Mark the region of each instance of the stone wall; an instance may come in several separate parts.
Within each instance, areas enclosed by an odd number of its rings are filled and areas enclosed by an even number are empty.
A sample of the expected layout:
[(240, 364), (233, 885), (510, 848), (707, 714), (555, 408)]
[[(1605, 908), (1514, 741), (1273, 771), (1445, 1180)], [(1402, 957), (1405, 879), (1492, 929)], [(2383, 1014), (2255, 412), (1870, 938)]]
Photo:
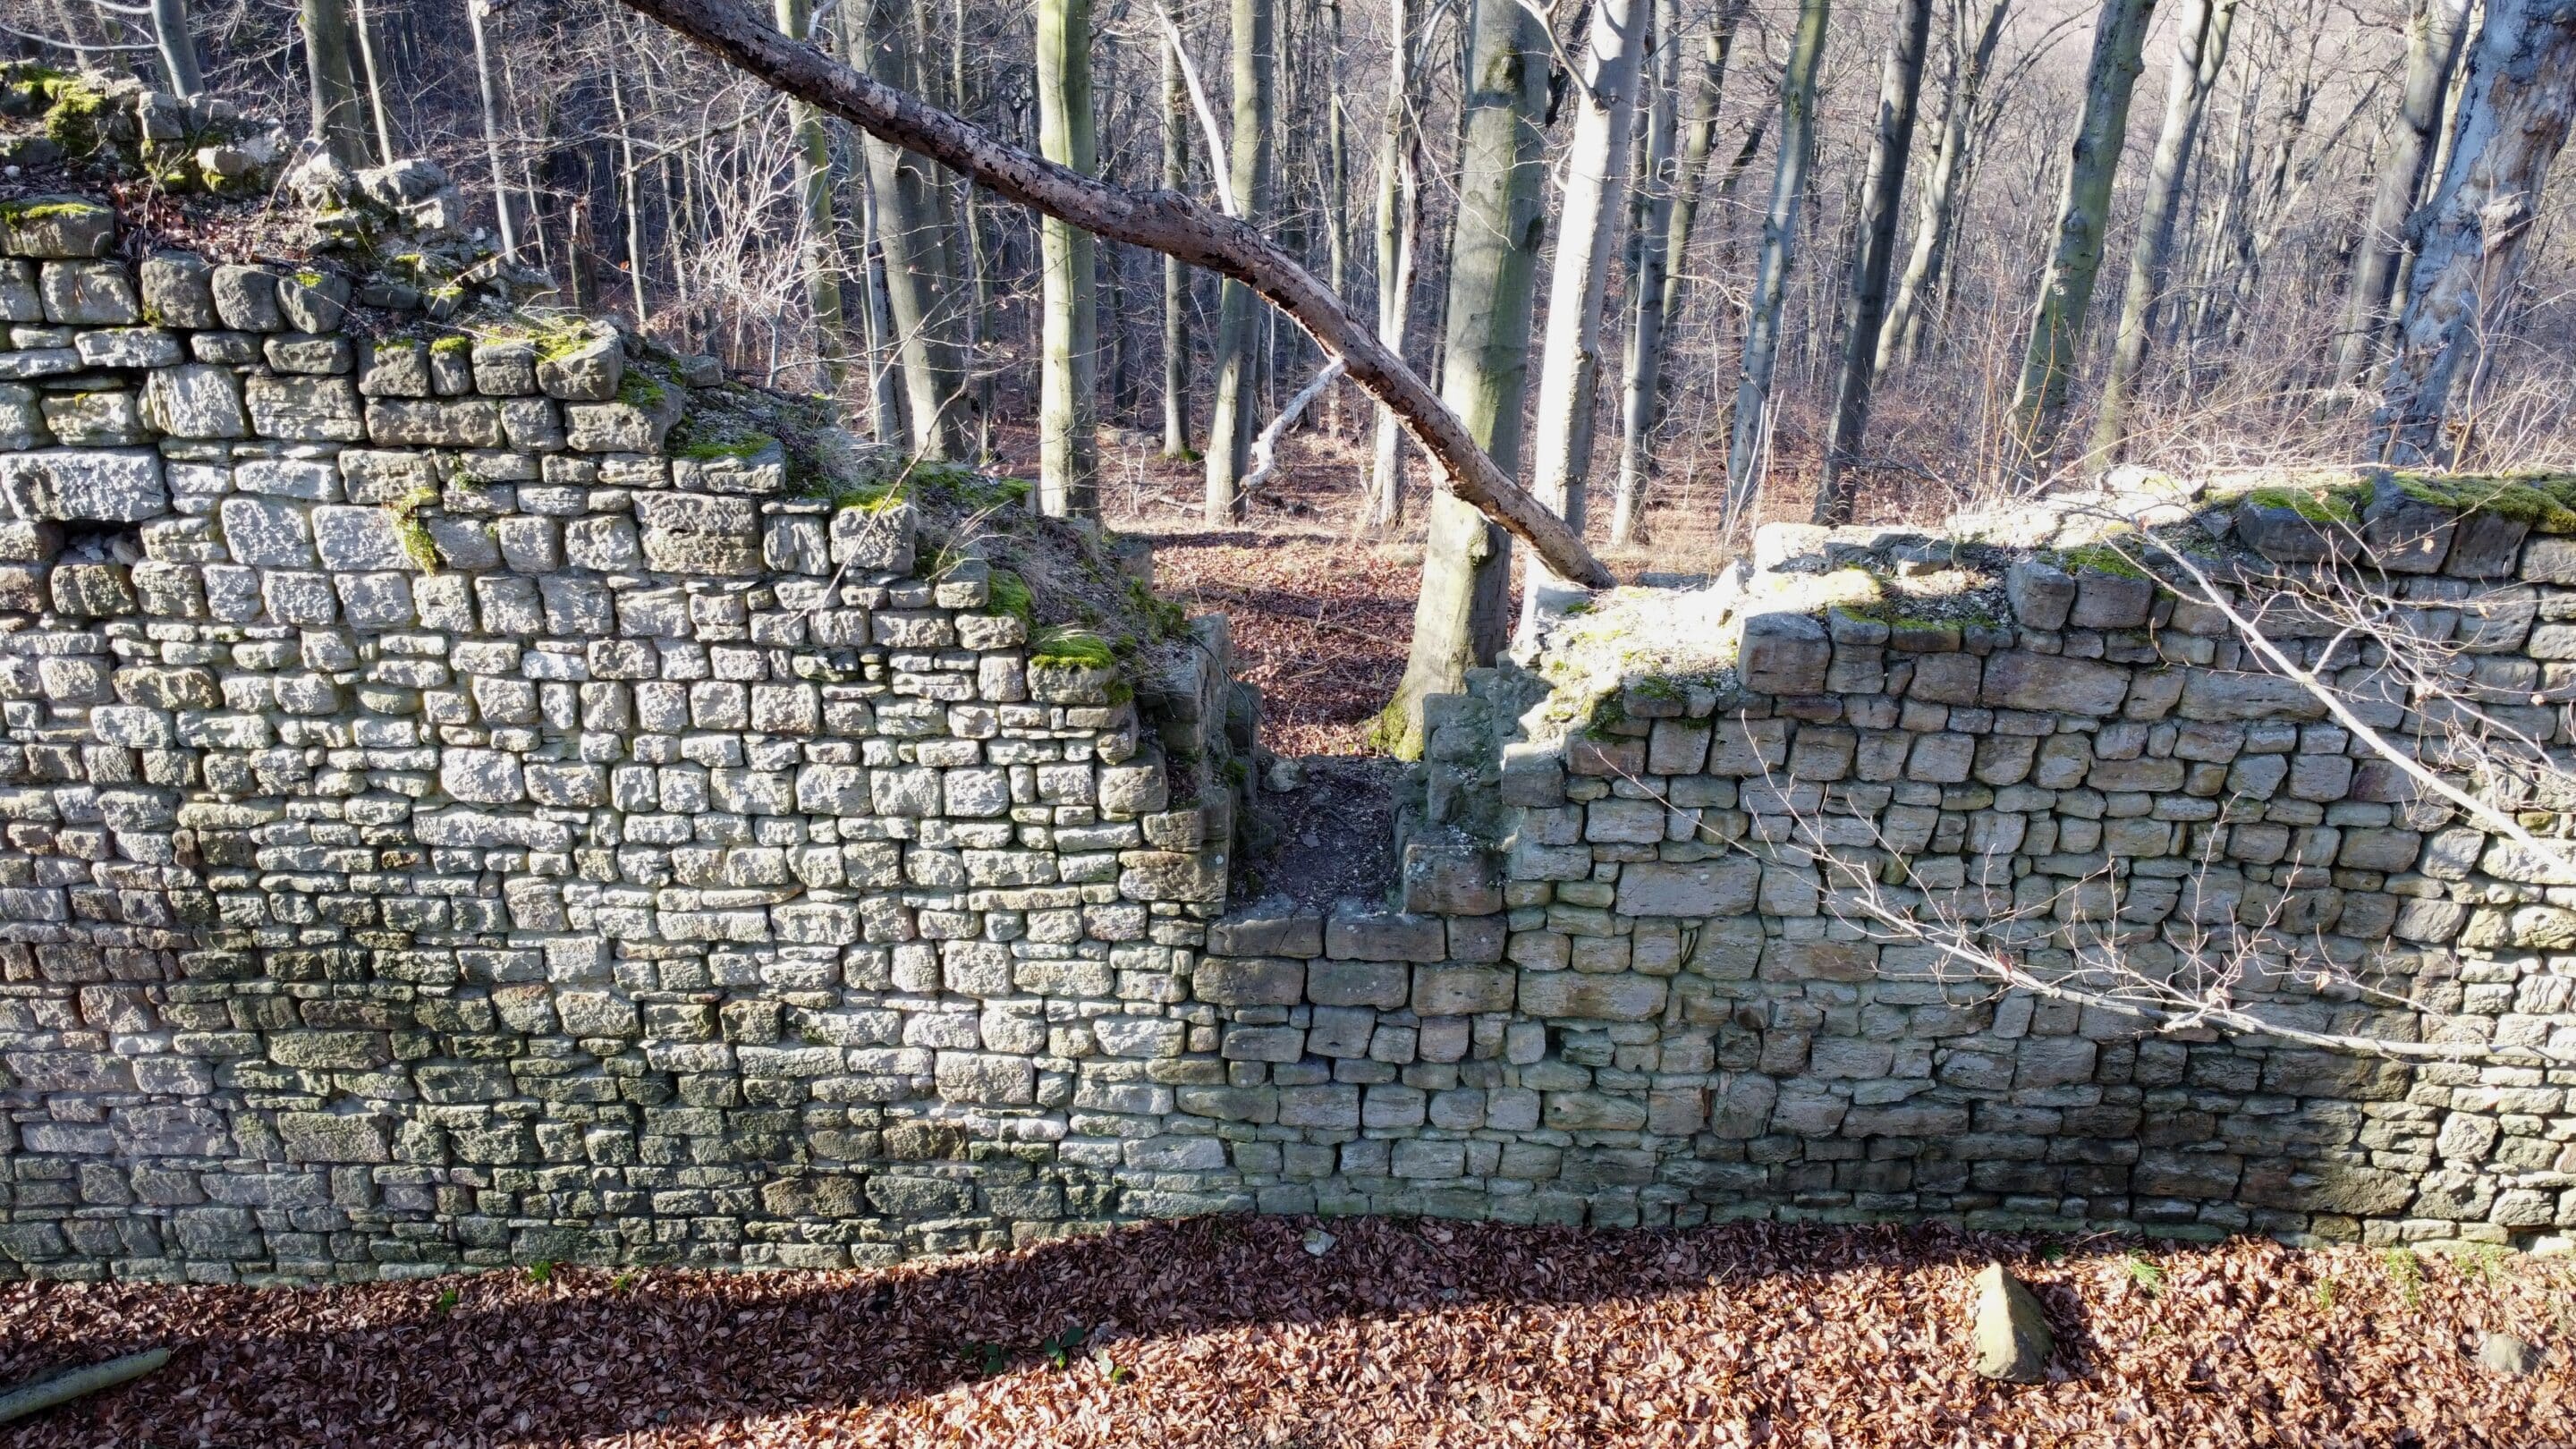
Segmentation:
[[(2412, 794), (2298, 686), (2254, 668), (2227, 623), (2126, 566), (2072, 504), (1932, 534), (1767, 530), (1756, 570), (1698, 590), (1619, 590), (1555, 621), (1538, 656), (1433, 704), (1391, 899), (1311, 912), (1225, 901), (1238, 820), (1250, 818), (1258, 698), (1231, 682), (1221, 620), (1177, 630), (1095, 542), (952, 472), (901, 490), (808, 410), (589, 324), (529, 317), (355, 273), (212, 264), (124, 234), (104, 207), (0, 207), (0, 733), (0, 1264), (28, 1276), (349, 1278), (541, 1259), (829, 1266), (1012, 1243), (1141, 1216), (1240, 1210), (1451, 1214), (1619, 1227), (1739, 1214), (2522, 1244), (2576, 1223), (2563, 1072), (2482, 1059), (2416, 1064), (2140, 1023), (1949, 974), (1838, 911), (1797, 835), (1886, 856), (1903, 891), (2000, 892), (2021, 909), (2012, 944), (2044, 967), (2064, 925), (2115, 922), (2150, 966), (2178, 923), (2272, 922), (2412, 1000), (2395, 1008), (2269, 979), (2247, 993), (2285, 1027), (2510, 1045), (2575, 1039), (2576, 894)], [(2527, 532), (2549, 509), (2440, 508), (2386, 479), (2375, 494), (2103, 497), (2094, 510), (2183, 529), (2264, 569), (2367, 564), (2478, 685), (2546, 694), (2563, 686), (2576, 545)], [(2388, 729), (2427, 723), (2294, 616), (2272, 627)], [(1110, 658), (1029, 626), (1072, 596), (1132, 645)], [(2533, 706), (2514, 718), (2556, 744), (2557, 715)]]

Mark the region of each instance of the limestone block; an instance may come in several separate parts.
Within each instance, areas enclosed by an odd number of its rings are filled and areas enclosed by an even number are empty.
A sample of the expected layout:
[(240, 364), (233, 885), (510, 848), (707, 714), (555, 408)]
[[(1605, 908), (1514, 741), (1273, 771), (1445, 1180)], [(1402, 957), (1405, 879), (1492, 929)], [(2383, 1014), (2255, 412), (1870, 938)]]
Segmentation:
[(367, 439), (367, 426), (361, 402), (350, 380), (344, 377), (295, 377), (254, 375), (246, 381), (244, 391), (254, 430), (260, 436), (294, 441), (357, 442)]
[(1617, 884), (1617, 909), (1623, 916), (1703, 918), (1743, 914), (1754, 908), (1761, 871), (1758, 862), (1737, 855), (1716, 860), (1690, 863), (1638, 862), (1622, 866)]
[(679, 411), (675, 403), (667, 400), (655, 405), (640, 405), (624, 402), (566, 403), (563, 407), (566, 446), (577, 452), (606, 453), (647, 453), (659, 450)]
[(216, 310), (224, 326), (237, 331), (263, 333), (287, 330), (288, 323), (279, 299), (277, 274), (264, 268), (246, 265), (219, 265), (212, 271), (211, 286)]
[(78, 372), (83, 366), (76, 350), (68, 346), (56, 348), (40, 348), (0, 353), (0, 380), (21, 381)]
[(1388, 962), (1438, 962), (1446, 957), (1446, 931), (1438, 917), (1372, 911), (1346, 906), (1334, 912), (1325, 923), (1325, 952), (1334, 959)]
[(1343, 960), (1314, 960), (1304, 970), (1305, 1000), (1314, 1004), (1344, 1007), (1372, 1007), (1391, 1010), (1404, 1008), (1411, 994), (1411, 974), (1406, 965), (1398, 962)]
[(384, 1163), (392, 1160), (386, 1122), (378, 1116), (320, 1112), (287, 1112), (279, 1114), (278, 1133), (290, 1162), (325, 1164), (344, 1163), (353, 1164)]
[(2389, 476), (2375, 478), (2372, 498), (2363, 515), (2363, 534), (2371, 564), (2387, 573), (2424, 574), (2441, 570), (2451, 549), (2459, 520), (2453, 509), (2408, 496)]
[(57, 324), (91, 326), (130, 326), (144, 320), (132, 281), (121, 264), (109, 261), (51, 261), (41, 266), (39, 285), (45, 320)]
[(2132, 629), (2144, 626), (2156, 595), (2156, 585), (2148, 578), (2087, 568), (2076, 574), (2077, 598), (2067, 618), (2068, 628), (2108, 630)]
[(382, 397), (365, 403), (365, 435), (379, 447), (416, 446), (455, 448), (498, 448), (505, 441), (498, 404), (487, 400), (435, 401)]
[(2274, 675), (2194, 668), (2186, 671), (2183, 691), (2176, 713), (2184, 719), (2204, 721), (2246, 721), (2283, 718), (2314, 719), (2323, 717), (2327, 709), (2314, 693), (2293, 680)]
[(1980, 698), (1989, 707), (2107, 716), (2118, 711), (2129, 687), (2129, 670), (2093, 661), (2012, 650), (1996, 653), (1986, 661)]
[(391, 512), (381, 507), (327, 506), (312, 509), (310, 524), (323, 568), (337, 572), (350, 572), (418, 569), (419, 563), (408, 551)]
[(2006, 572), (2006, 596), (2021, 626), (2050, 633), (2063, 628), (2077, 598), (2077, 585), (2073, 576), (2040, 559), (2024, 558), (2015, 561)]
[(0, 243), (12, 257), (48, 259), (98, 258), (110, 255), (119, 232), (118, 219), (111, 207), (91, 198), (62, 195), (41, 195), (10, 203), (0, 210)]
[(1982, 1377), (2016, 1383), (2045, 1382), (2048, 1362), (2055, 1349), (2054, 1339), (2036, 1296), (1998, 1263), (1991, 1263), (1977, 1275), (1971, 1327), (1976, 1371)]
[(44, 321), (42, 299), (37, 284), (35, 268), (28, 261), (14, 260), (0, 261), (0, 322), (37, 323)]
[(114, 389), (43, 395), (39, 402), (46, 426), (56, 440), (70, 446), (121, 447), (145, 443), (150, 436), (142, 417), (137, 395), (132, 391)]
[(1833, 649), (1824, 622), (1801, 613), (1776, 611), (1752, 615), (1746, 619), (1736, 668), (1746, 688), (1763, 693), (1797, 695), (1822, 692)]
[(1417, 839), (1406, 843), (1402, 865), (1402, 893), (1405, 912), (1416, 914), (1474, 916), (1493, 914), (1504, 909), (1500, 866), (1493, 854), (1466, 841), (1436, 841)]
[(153, 429), (169, 436), (186, 439), (228, 439), (245, 437), (248, 432), (239, 380), (230, 368), (201, 364), (187, 364), (157, 369), (146, 378), (142, 399), (143, 416)]
[(13, 515), (22, 520), (137, 522), (158, 516), (169, 508), (160, 455), (149, 449), (90, 450), (48, 449), (39, 451), (0, 454), (0, 496), (5, 496)]
[(1571, 971), (1524, 971), (1519, 973), (1518, 1002), (1520, 1012), (1536, 1017), (1626, 1021), (1647, 1021), (1661, 1015), (1669, 989), (1665, 979), (1624, 972), (1599, 974)]
[(184, 359), (184, 350), (177, 335), (158, 327), (144, 326), (97, 329), (80, 333), (75, 339), (75, 349), (86, 366), (116, 368), (153, 368), (174, 366)]
[(940, 1051), (935, 1058), (934, 1076), (940, 1096), (947, 1101), (1002, 1105), (1031, 1105), (1037, 1100), (1034, 1062), (1028, 1057), (958, 1051)]
[(915, 565), (915, 512), (908, 503), (874, 508), (856, 506), (839, 509), (834, 513), (829, 527), (833, 564), (865, 572), (909, 574)]
[(294, 331), (307, 334), (334, 333), (341, 327), (352, 290), (347, 278), (335, 275), (307, 272), (279, 278), (276, 289), (278, 304), (288, 326)]
[(1227, 917), (1209, 926), (1208, 949), (1211, 955), (1236, 956), (1262, 955), (1309, 958), (1323, 954), (1321, 916), (1292, 911), (1265, 910), (1257, 907)]
[(613, 331), (606, 334), (563, 346), (541, 349), (536, 366), (536, 381), (547, 395), (567, 402), (602, 403), (617, 399), (624, 376), (625, 360), (622, 343)]
[(284, 333), (267, 337), (262, 344), (263, 355), (269, 366), (280, 372), (307, 375), (336, 375), (352, 372), (356, 353), (349, 338), (335, 334)]
[[(1302, 961), (1278, 958), (1209, 956), (1201, 959), (1191, 979), (1192, 995), (1199, 1000), (1223, 1006), (1293, 1006), (1304, 1001), (1308, 967)], [(1400, 1000), (1403, 993), (1400, 973), (1395, 995)]]
[(2448, 576), (2475, 579), (2512, 578), (2530, 526), (2527, 520), (2506, 517), (2490, 512), (2475, 512), (2457, 519), (2444, 571)]
[(1415, 967), (1410, 1007), (1422, 1017), (1465, 1016), (1511, 1010), (1517, 993), (1517, 973), (1510, 968), (1486, 966), (1422, 966)]
[(540, 389), (537, 377), (537, 350), (534, 344), (522, 339), (477, 339), (472, 347), (469, 358), (475, 390), (487, 396), (516, 397), (539, 393)]
[(2237, 540), (2279, 564), (2340, 562), (2360, 555), (2362, 548), (2358, 525), (2325, 518), (2310, 519), (2291, 507), (2257, 502), (2251, 494), (2238, 506), (2234, 527)]
[(160, 251), (145, 259), (140, 265), (141, 303), (145, 320), (156, 325), (199, 330), (220, 328), (223, 324), (217, 310), (211, 284), (211, 266), (201, 257), (189, 252)]
[(358, 388), (364, 398), (428, 398), (432, 395), (427, 346), (415, 338), (393, 338), (380, 341), (361, 341), (357, 348)]

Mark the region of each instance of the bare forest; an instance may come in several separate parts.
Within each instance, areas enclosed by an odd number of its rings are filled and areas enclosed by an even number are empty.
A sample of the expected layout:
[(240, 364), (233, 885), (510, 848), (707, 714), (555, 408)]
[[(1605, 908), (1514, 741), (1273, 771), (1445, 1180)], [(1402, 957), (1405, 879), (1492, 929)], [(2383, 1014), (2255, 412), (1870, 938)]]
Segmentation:
[[(740, 0), (624, 5), (607, 0), (7, 0), (5, 26), (26, 55), (121, 70), (311, 126), (349, 164), (426, 155), (464, 184), (476, 222), (559, 295), (771, 386), (836, 395), (854, 426), (894, 446), (1034, 477), (1043, 506), (1176, 537), (1178, 580), (1238, 614), (1256, 654), (1325, 650), (1380, 663), (1303, 735), (1287, 687), (1289, 738), (1346, 749), (1393, 692), (1375, 741), (1404, 750), (1419, 703), (1508, 642), (1515, 578), (1531, 597), (1590, 559), (1578, 543), (1515, 570), (1499, 518), (1533, 542), (1563, 518), (1621, 574), (1710, 572), (1766, 520), (1926, 520), (1974, 500), (2069, 485), (2127, 464), (2168, 471), (2383, 462), (2488, 470), (2576, 465), (2576, 256), (2566, 175), (2549, 171), (2568, 124), (2576, 13), (2555, 0), (1842, 0), (1033, 0), (782, 0), (756, 19), (981, 134), (1131, 193), (1170, 189), (1247, 224), (1323, 289), (1294, 320), (1241, 283), (1021, 207), (701, 49), (647, 16), (732, 13)], [(1428, 456), (1362, 388), (1364, 342), (1409, 361), (1466, 437)], [(1481, 510), (1440, 493), (1478, 449), (1495, 470)], [(1260, 603), (1284, 588), (1301, 602), (1291, 630), (1266, 635)], [(1352, 344), (1327, 351), (1312, 334), (1336, 297)]]

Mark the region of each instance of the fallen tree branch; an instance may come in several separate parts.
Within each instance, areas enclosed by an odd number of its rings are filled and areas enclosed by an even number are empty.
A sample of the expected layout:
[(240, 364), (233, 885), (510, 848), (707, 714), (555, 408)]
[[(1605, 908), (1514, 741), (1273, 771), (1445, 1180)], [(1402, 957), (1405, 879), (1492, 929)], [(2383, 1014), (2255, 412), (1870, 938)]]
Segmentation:
[(1239, 491), (1247, 493), (1266, 482), (1277, 468), (1277, 448), (1287, 429), (1293, 426), (1306, 408), (1345, 371), (1345, 361), (1338, 356), (1328, 361), (1307, 386), (1289, 400), (1274, 419), (1258, 434), (1250, 449), (1254, 465), (1241, 481)]
[(1613, 577), (1566, 524), (1503, 473), (1419, 375), (1326, 287), (1242, 221), (1214, 214), (1185, 196), (1169, 191), (1132, 193), (1003, 143), (963, 120), (786, 38), (734, 0), (623, 0), (629, 7), (670, 27), (728, 63), (887, 142), (938, 162), (1011, 201), (1107, 238), (1144, 248), (1239, 281), (1292, 317), (1327, 352), (1344, 360), (1351, 379), (1389, 409), (1444, 471), (1447, 489), (1522, 540), (1560, 577), (1594, 587), (1609, 587)]
[(64, 1372), (0, 1396), (0, 1422), (8, 1422), (156, 1371), (167, 1363), (171, 1355), (167, 1349), (157, 1348)]

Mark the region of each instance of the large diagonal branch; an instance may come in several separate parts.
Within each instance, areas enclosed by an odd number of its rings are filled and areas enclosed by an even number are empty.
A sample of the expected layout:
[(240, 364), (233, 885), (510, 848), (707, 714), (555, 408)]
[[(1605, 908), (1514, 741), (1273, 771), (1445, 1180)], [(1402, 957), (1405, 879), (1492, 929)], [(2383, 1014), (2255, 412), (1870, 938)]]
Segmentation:
[(1239, 281), (1285, 312), (1330, 353), (1343, 359), (1350, 378), (1391, 411), (1444, 471), (1446, 488), (1529, 545), (1559, 576), (1600, 588), (1614, 580), (1571, 529), (1504, 474), (1424, 381), (1332, 292), (1248, 226), (1169, 191), (1138, 193), (1109, 185), (995, 139), (962, 119), (896, 90), (778, 33), (734, 0), (622, 0), (765, 84), (836, 115), (883, 141), (932, 159), (1009, 200), (1098, 235), (1148, 249)]

